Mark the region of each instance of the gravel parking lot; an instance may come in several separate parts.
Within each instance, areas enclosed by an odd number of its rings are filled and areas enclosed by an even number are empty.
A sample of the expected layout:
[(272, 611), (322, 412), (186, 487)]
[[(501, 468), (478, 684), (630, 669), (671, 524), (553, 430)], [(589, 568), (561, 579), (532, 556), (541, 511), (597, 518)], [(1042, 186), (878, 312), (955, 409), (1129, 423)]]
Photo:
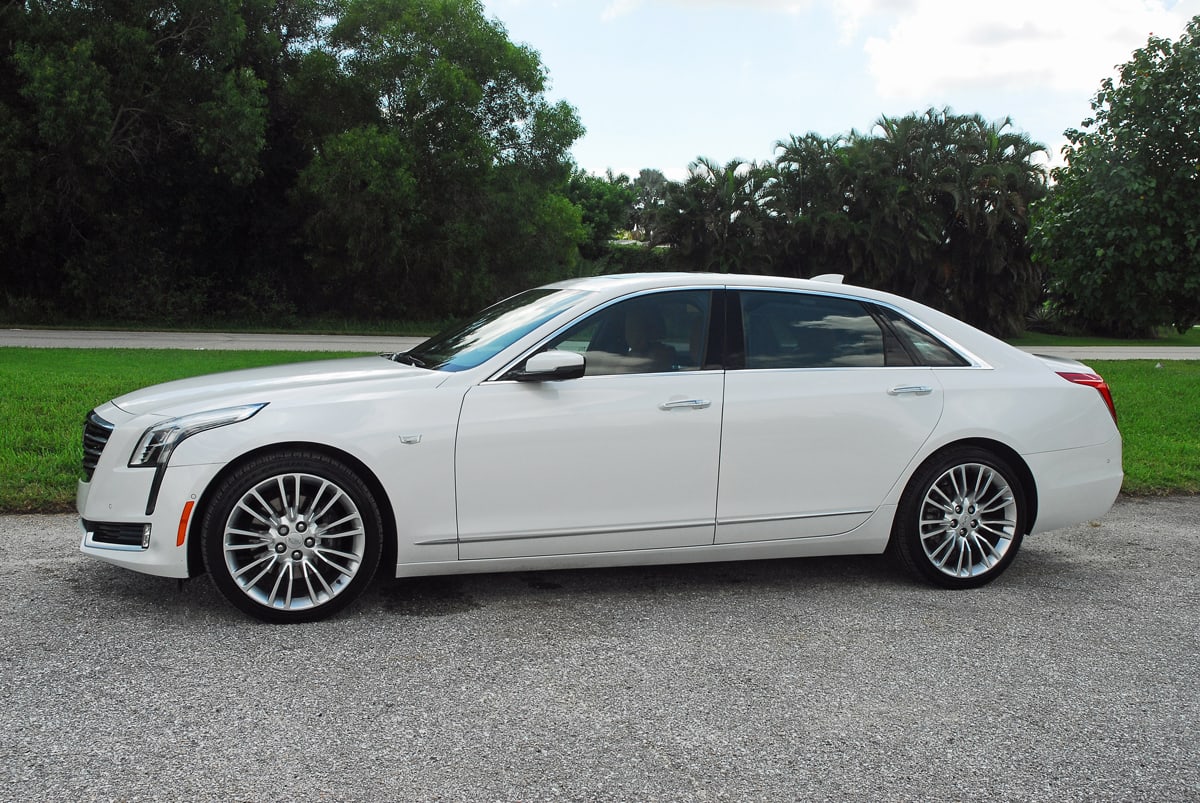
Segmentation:
[(294, 627), (267, 626), (245, 618), (220, 598), (206, 577), (184, 583), (132, 574), (77, 555), (75, 520), (68, 516), (0, 517), (0, 660), (5, 704), (0, 709), (0, 800), (431, 800), (1200, 801), (1200, 498), (1123, 499), (1104, 520), (1030, 539), (1009, 574), (981, 591), (947, 592), (913, 584), (876, 557), (378, 581), (362, 602), (333, 621)]

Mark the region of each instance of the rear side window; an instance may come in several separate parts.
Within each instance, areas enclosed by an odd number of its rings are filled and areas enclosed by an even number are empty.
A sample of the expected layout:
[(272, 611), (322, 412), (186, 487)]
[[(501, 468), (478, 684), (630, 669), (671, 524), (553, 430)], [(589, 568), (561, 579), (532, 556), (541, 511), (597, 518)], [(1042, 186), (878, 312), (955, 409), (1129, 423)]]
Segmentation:
[(741, 291), (740, 296), (745, 345), (745, 369), (788, 368), (879, 367), (912, 363), (891, 332), (886, 332), (863, 304), (850, 299), (807, 294), (764, 291)]
[(933, 367), (958, 367), (969, 365), (968, 361), (920, 327), (893, 310), (881, 308), (881, 312), (900, 335), (907, 339), (920, 358), (921, 364)]

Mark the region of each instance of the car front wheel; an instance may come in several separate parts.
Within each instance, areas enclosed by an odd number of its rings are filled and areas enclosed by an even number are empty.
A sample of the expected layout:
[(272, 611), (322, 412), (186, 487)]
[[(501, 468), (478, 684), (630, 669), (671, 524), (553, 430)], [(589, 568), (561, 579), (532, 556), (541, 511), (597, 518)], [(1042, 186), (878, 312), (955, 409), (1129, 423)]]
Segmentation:
[(969, 588), (981, 586), (993, 580), (1005, 570), (1016, 556), (1026, 528), (1025, 494), (1015, 471), (1006, 461), (988, 451), (973, 447), (963, 447), (947, 452), (919, 468), (902, 496), (893, 528), (890, 549), (908, 569), (920, 578), (945, 588)]
[(365, 482), (346, 465), (321, 453), (298, 450), (257, 457), (238, 467), (218, 485), (202, 522), (203, 553), (207, 569), (221, 593), (243, 611), (262, 620), (283, 623), (313, 621), (331, 615), (353, 601), (368, 584), (380, 561), (382, 534), (378, 506)]

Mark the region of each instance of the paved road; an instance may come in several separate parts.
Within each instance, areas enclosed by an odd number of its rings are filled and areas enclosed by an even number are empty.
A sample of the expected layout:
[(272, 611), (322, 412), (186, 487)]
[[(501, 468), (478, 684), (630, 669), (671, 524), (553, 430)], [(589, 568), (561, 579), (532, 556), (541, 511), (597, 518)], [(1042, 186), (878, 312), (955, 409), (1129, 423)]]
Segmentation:
[(1159, 347), (1125, 346), (1106, 347), (1090, 346), (1074, 346), (1070, 347), (1029, 347), (1024, 349), (1032, 353), (1084, 360), (1113, 360), (1136, 359), (1172, 360), (1200, 360), (1200, 347)]
[[(8, 329), (0, 331), (0, 347), (7, 346), (46, 348), (170, 348), (196, 350), (359, 351), (366, 353), (407, 350), (424, 340), (417, 337), (209, 333), (36, 330)], [(1200, 360), (1200, 347), (1030, 347), (1029, 352), (1080, 359), (1112, 360), (1117, 359)]]
[(875, 557), (379, 581), (361, 603), (333, 621), (297, 627), (265, 626), (244, 618), (221, 600), (206, 577), (185, 583), (144, 577), (80, 557), (70, 516), (0, 517), (0, 674), (0, 800), (675, 801), (1198, 801), (1200, 788), (1200, 498), (1125, 499), (1103, 520), (1031, 539), (1006, 577), (982, 590), (952, 593), (912, 584)]

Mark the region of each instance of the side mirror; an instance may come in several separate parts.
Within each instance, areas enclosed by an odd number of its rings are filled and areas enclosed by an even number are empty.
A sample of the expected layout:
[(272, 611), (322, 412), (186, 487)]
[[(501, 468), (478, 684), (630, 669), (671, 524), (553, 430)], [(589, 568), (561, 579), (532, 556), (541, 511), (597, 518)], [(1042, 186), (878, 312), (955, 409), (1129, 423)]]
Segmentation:
[(551, 350), (532, 355), (525, 363), (524, 369), (511, 372), (510, 378), (520, 381), (528, 381), (535, 382), (574, 379), (584, 376), (586, 368), (584, 355), (574, 352), (559, 350)]

